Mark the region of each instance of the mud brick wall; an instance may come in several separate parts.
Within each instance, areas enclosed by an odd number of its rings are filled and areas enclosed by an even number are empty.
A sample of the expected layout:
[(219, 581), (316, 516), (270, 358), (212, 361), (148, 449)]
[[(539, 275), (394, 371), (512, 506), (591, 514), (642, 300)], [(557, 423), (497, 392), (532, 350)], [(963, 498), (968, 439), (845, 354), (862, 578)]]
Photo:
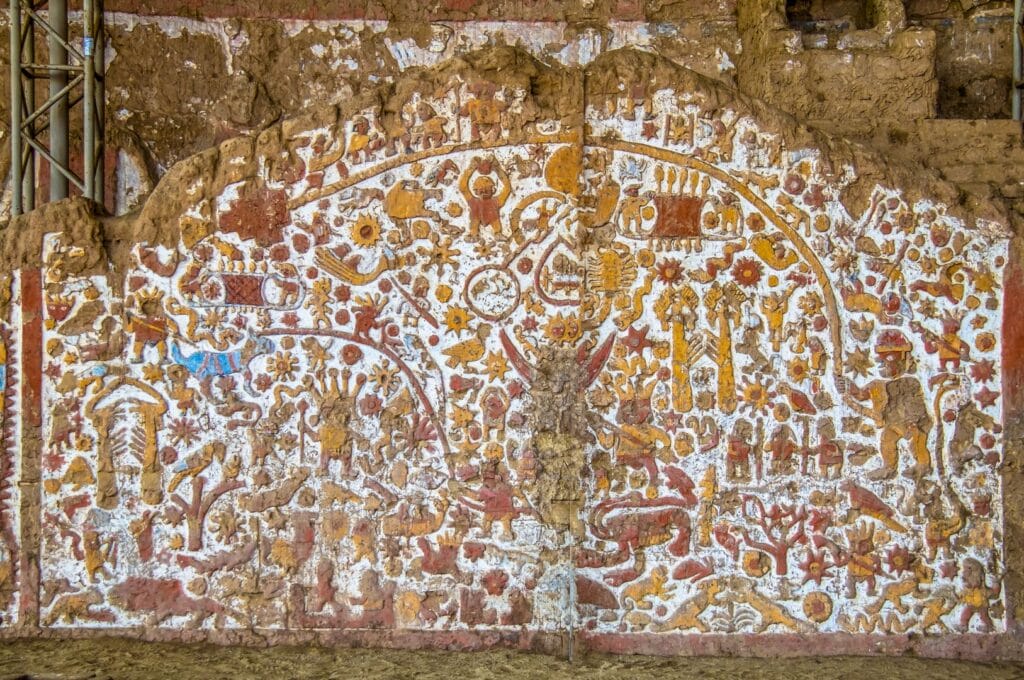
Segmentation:
[(4, 439), (0, 568), (3, 635), (127, 635), (153, 639), (474, 647), (502, 645), (562, 652), (569, 643), (611, 652), (900, 653), (987, 658), (1016, 655), (1020, 573), (1016, 446), (1020, 328), (1010, 312), (1021, 277), (1009, 210), (999, 197), (965, 199), (962, 189), (930, 171), (811, 130), (780, 110), (646, 51), (577, 52), (562, 65), (542, 62), (525, 49), (494, 47), (452, 56), (428, 40), (399, 76), (246, 137), (233, 138), (171, 166), (137, 212), (112, 219), (73, 199), (18, 218), (3, 234)]
[[(893, 0), (865, 3), (863, 27), (845, 21), (796, 22), (798, 11), (784, 2), (752, 0), (746, 2), (576, 1), (563, 3), (486, 1), (408, 3), (392, 2), (311, 3), (306, 0), (291, 2), (197, 3), (163, 0), (156, 2), (108, 2), (108, 135), (111, 173), (108, 209), (119, 214), (133, 210), (173, 164), (238, 134), (250, 135), (317, 102), (340, 102), (355, 92), (391, 81), (413, 63), (432, 63), (491, 44), (519, 44), (539, 60), (564, 64), (588, 63), (597, 54), (627, 45), (644, 49), (760, 98), (806, 122), (863, 141), (916, 120), (936, 118), (985, 119), (1009, 116), (1010, 16), (992, 3), (916, 1), (904, 4)], [(7, 32), (0, 27), (0, 60), (7, 59)], [(2, 145), (0, 169), (6, 176), (6, 146)], [(0, 119), (7, 121), (5, 102), (0, 102)]]

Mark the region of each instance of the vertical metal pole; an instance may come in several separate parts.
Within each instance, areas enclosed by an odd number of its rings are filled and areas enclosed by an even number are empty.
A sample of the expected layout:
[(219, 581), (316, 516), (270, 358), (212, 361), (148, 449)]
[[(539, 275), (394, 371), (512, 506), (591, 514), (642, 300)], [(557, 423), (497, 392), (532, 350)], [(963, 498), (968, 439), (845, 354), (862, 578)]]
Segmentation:
[(21, 78), (21, 21), (20, 0), (9, 0), (9, 12), (10, 92), (11, 96), (10, 107), (11, 130), (10, 147), (11, 152), (10, 163), (11, 187), (11, 215), (15, 216), (23, 213), (22, 190), (22, 156), (21, 123), (22, 119)]
[(1024, 46), (1022, 42), (1022, 19), (1024, 15), (1024, 0), (1015, 0), (1014, 13), (1013, 40), (1013, 77), (1012, 100), (1012, 114), (1014, 119), (1022, 120), (1022, 90), (1024, 71), (1022, 67), (1022, 50)]
[[(54, 160), (50, 169), (50, 201), (58, 201), (68, 197), (68, 178), (54, 166), (69, 167), (68, 99), (66, 94), (49, 111), (49, 151)], [(67, 0), (48, 0), (48, 22), (56, 34), (66, 42), (68, 35)], [(48, 34), (48, 44), (49, 62), (51, 66), (63, 67), (68, 65), (68, 54), (61, 42), (52, 34)], [(54, 97), (66, 86), (68, 79), (67, 69), (55, 68), (49, 72), (49, 96)]]
[[(37, 154), (31, 146), (26, 146), (24, 150), (26, 155), (23, 179), (23, 190), (24, 194), (23, 207), (26, 212), (34, 210), (36, 206), (35, 194), (37, 177)], [(30, 63), (37, 63), (36, 56), (35, 28), (30, 18), (26, 17), (22, 22), (24, 44), (23, 57), (28, 59)], [(35, 81), (31, 78), (22, 78), (23, 90), (24, 114), (30, 115), (36, 110)], [(38, 119), (27, 126), (23, 133), (34, 139), (38, 136), (34, 133)]]
[(91, 0), (94, 6), (93, 13), (95, 44), (96, 49), (95, 58), (95, 79), (96, 83), (95, 100), (95, 111), (98, 147), (95, 157), (96, 172), (95, 201), (103, 206), (105, 202), (105, 149), (106, 145), (105, 132), (105, 41), (103, 0)]
[(86, 197), (96, 200), (95, 179), (96, 175), (95, 162), (95, 61), (93, 57), (95, 50), (95, 44), (92, 0), (86, 0), (83, 4), (84, 15), (83, 38), (84, 73), (83, 120), (83, 158), (84, 170), (83, 175)]

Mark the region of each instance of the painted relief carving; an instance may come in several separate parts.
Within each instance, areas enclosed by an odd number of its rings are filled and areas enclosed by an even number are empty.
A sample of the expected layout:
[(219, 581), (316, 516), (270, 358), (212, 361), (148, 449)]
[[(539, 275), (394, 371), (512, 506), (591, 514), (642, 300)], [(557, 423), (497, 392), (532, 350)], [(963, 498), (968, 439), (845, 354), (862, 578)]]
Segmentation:
[[(17, 406), (17, 389), (19, 385), (19, 373), (16, 358), (16, 347), (12, 328), (2, 327), (0, 331), (0, 384), (2, 388), (2, 412), (0, 426), (3, 438), (3, 445), (0, 449), (0, 624), (6, 625), (12, 622), (19, 584), (17, 572), (20, 553), (19, 548), (16, 485), (17, 474), (15, 461), (17, 424), (14, 416)], [(0, 282), (0, 317), (11, 319), (12, 327), (19, 321), (18, 311), (11, 303), (12, 277), (1, 277)]]
[[(657, 91), (641, 98), (614, 98), (586, 110), (586, 132), (564, 121), (525, 117), (524, 92), (471, 78), (404, 101), (386, 122), (368, 108), (342, 125), (299, 135), (290, 156), (263, 158), (259, 171), (188, 213), (178, 248), (136, 244), (123, 284), (65, 273), (59, 263), (74, 253), (58, 236), (47, 240), (44, 379), (42, 619), (46, 626), (473, 629), (522, 626), (551, 632), (572, 625), (589, 633), (977, 632), (1003, 629), (998, 324), (1006, 243), (997, 224), (968, 229), (941, 204), (877, 185), (861, 214), (850, 214), (839, 199), (856, 169), (831, 166), (817, 151), (790, 149), (742, 109), (710, 108), (700, 92)], [(0, 612), (15, 548), (6, 506), (0, 507)]]

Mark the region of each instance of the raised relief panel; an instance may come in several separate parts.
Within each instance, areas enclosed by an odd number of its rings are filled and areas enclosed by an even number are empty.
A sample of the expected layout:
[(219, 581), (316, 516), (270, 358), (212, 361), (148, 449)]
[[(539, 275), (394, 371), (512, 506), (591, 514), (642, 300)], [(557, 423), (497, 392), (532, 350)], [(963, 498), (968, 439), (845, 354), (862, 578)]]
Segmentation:
[[(859, 179), (853, 163), (790, 142), (744, 103), (702, 89), (621, 85), (619, 96), (589, 96), (574, 115), (554, 116), (527, 89), (466, 72), (407, 94), (384, 115), (372, 107), (348, 112), (341, 121), (258, 143), (257, 174), (201, 195), (213, 197), (183, 210), (177, 247), (136, 244), (123, 277), (79, 276), (61, 266), (75, 249), (57, 234), (47, 238), (44, 270), (41, 621), (47, 627), (250, 629), (581, 630), (590, 637), (634, 633), (938, 633), (1004, 631), (999, 325), (1006, 233), (991, 221), (966, 224), (939, 201), (873, 185), (853, 213), (841, 198)], [(9, 556), (16, 536), (4, 531), (0, 544)]]

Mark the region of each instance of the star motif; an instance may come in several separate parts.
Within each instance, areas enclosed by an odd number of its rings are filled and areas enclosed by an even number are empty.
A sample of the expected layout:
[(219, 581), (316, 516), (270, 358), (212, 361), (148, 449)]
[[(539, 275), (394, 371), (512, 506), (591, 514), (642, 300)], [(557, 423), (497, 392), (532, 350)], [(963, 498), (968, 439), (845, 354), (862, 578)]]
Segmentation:
[(58, 453), (51, 453), (53, 452), (43, 455), (43, 466), (46, 471), (53, 472), (60, 470), (63, 466), (65, 462), (65, 457)]
[(970, 366), (970, 371), (972, 379), (978, 382), (985, 383), (991, 380), (994, 376), (994, 362), (989, 359), (981, 360)]
[(983, 410), (984, 409), (995, 405), (996, 399), (1000, 396), (999, 392), (990, 390), (986, 385), (974, 395)]
[(162, 368), (156, 364), (148, 363), (143, 366), (143, 376), (146, 381), (150, 383), (156, 383), (163, 379), (164, 376)]
[[(464, 455), (471, 460), (477, 453), (480, 447), (480, 442), (474, 442), (469, 439), (469, 437), (465, 437), (462, 441), (458, 443), (456, 448), (459, 453)], [(467, 479), (475, 475), (476, 474), (468, 476)]]
[(474, 421), (474, 413), (468, 409), (460, 407), (456, 405), (453, 409), (452, 418), (452, 422), (457, 428), (462, 429), (466, 427)]
[(525, 331), (534, 331), (538, 328), (538, 324), (536, 319), (532, 316), (527, 316), (524, 320), (522, 325)]
[(645, 326), (642, 330), (631, 326), (627, 332), (627, 337), (623, 342), (630, 351), (638, 355), (642, 355), (644, 349), (653, 347), (653, 343), (646, 337), (650, 328)]
[(54, 362), (50, 362), (44, 370), (43, 372), (49, 379), (56, 380), (62, 376), (63, 372), (59, 363)]
[(998, 288), (998, 284), (994, 275), (987, 267), (983, 265), (971, 276), (972, 282), (977, 292), (988, 293), (994, 292)]
[(443, 275), (445, 266), (449, 266), (455, 269), (456, 267), (455, 257), (461, 255), (461, 251), (452, 247), (453, 242), (452, 238), (442, 238), (436, 234), (431, 236), (432, 248), (419, 247), (416, 252), (425, 260), (422, 267), (426, 272), (431, 266), (435, 267), (438, 275)]
[(508, 363), (504, 356), (498, 353), (492, 352), (487, 355), (486, 363), (487, 373), (491, 381), (502, 381), (509, 368)]
[(832, 576), (831, 567), (836, 566), (827, 561), (824, 550), (820, 551), (816, 551), (812, 549), (808, 549), (807, 553), (800, 565), (805, 574), (802, 584), (812, 580), (819, 586), (823, 578)]
[(455, 333), (457, 336), (469, 328), (470, 315), (468, 310), (453, 306), (447, 312), (445, 320), (447, 329), (445, 333)]
[(519, 380), (515, 380), (508, 385), (508, 391), (510, 398), (516, 399), (521, 396), (525, 393), (525, 387)]
[(643, 124), (642, 134), (644, 138), (649, 140), (658, 137), (658, 126), (656, 120), (645, 120)]
[(852, 372), (859, 376), (866, 376), (871, 372), (872, 364), (871, 358), (867, 352), (861, 348), (858, 348), (849, 355), (847, 359), (847, 365)]
[(665, 431), (669, 433), (675, 433), (682, 423), (683, 418), (682, 414), (670, 411), (663, 414), (662, 418)]
[(224, 314), (216, 310), (209, 310), (203, 317), (202, 324), (207, 327), (213, 329), (218, 327), (224, 319)]

